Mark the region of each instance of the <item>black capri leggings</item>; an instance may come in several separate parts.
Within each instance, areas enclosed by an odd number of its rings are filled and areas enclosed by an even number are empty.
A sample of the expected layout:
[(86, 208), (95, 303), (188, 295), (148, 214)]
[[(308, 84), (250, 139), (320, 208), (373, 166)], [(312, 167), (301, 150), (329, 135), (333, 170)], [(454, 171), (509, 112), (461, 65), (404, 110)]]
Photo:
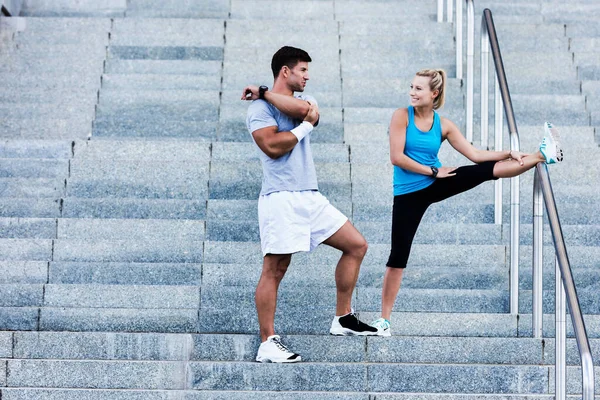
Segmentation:
[(474, 165), (460, 167), (455, 170), (456, 175), (449, 177), (436, 179), (431, 185), (418, 191), (394, 197), (392, 227), (391, 250), (387, 266), (393, 268), (406, 268), (413, 240), (421, 220), (425, 212), (430, 205), (471, 189), (486, 181), (498, 179), (493, 176), (494, 160)]

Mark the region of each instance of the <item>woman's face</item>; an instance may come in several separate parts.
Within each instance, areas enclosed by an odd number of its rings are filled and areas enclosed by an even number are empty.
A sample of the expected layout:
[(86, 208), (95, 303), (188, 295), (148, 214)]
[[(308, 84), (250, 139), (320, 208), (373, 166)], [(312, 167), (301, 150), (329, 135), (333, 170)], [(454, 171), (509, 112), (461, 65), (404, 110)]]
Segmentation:
[(433, 102), (439, 91), (432, 92), (430, 88), (430, 84), (431, 78), (427, 77), (419, 76), (415, 76), (412, 81), (409, 93), (411, 106), (415, 107), (432, 106)]

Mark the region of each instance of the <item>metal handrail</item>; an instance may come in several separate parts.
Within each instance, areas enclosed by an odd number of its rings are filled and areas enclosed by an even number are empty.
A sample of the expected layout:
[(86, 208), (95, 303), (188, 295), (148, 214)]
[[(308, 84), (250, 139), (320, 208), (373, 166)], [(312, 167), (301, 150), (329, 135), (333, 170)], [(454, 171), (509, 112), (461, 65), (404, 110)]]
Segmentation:
[(556, 379), (555, 399), (566, 399), (566, 304), (568, 304), (582, 365), (582, 392), (583, 400), (594, 400), (594, 366), (588, 338), (570, 265), (550, 179), (546, 164), (540, 162), (536, 167), (534, 177), (534, 191), (533, 196), (534, 211), (533, 230), (534, 234), (533, 243), (534, 254), (533, 267), (534, 278), (533, 293), (533, 329), (534, 337), (542, 338), (542, 330), (543, 311), (542, 302), (542, 275), (543, 271), (542, 254), (543, 241), (542, 237), (543, 219), (542, 196), (545, 203), (555, 248), (556, 266), (556, 302), (555, 309), (556, 331), (555, 335), (556, 347), (556, 365), (555, 369)]

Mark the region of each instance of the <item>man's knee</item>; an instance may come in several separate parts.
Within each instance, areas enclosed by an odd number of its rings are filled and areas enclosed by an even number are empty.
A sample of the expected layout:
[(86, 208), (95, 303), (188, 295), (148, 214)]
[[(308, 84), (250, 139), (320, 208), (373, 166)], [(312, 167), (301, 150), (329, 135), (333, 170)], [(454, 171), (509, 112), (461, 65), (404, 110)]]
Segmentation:
[(263, 273), (269, 276), (278, 280), (281, 280), (287, 271), (289, 265), (291, 260), (291, 255), (276, 255), (270, 254), (266, 256), (265, 255)]
[(353, 245), (350, 250), (351, 255), (358, 258), (363, 259), (366, 254), (368, 250), (368, 244), (364, 237), (360, 236), (360, 239), (357, 239)]

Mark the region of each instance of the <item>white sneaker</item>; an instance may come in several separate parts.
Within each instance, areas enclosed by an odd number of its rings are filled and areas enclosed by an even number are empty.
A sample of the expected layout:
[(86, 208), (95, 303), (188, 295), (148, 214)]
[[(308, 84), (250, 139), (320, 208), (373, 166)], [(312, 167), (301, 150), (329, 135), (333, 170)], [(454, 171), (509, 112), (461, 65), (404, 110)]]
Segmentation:
[(544, 136), (539, 148), (541, 153), (544, 157), (547, 164), (552, 164), (560, 162), (563, 160), (563, 152), (560, 146), (560, 136), (558, 131), (552, 123), (546, 122), (544, 125)]
[(371, 326), (376, 327), (378, 331), (377, 336), (390, 337), (391, 335), (391, 326), (390, 321), (384, 318), (379, 318), (371, 323)]
[(282, 343), (279, 335), (273, 335), (268, 337), (266, 341), (261, 343), (256, 356), (256, 361), (264, 363), (270, 362), (275, 363), (292, 363), (301, 361), (301, 356), (291, 351)]

